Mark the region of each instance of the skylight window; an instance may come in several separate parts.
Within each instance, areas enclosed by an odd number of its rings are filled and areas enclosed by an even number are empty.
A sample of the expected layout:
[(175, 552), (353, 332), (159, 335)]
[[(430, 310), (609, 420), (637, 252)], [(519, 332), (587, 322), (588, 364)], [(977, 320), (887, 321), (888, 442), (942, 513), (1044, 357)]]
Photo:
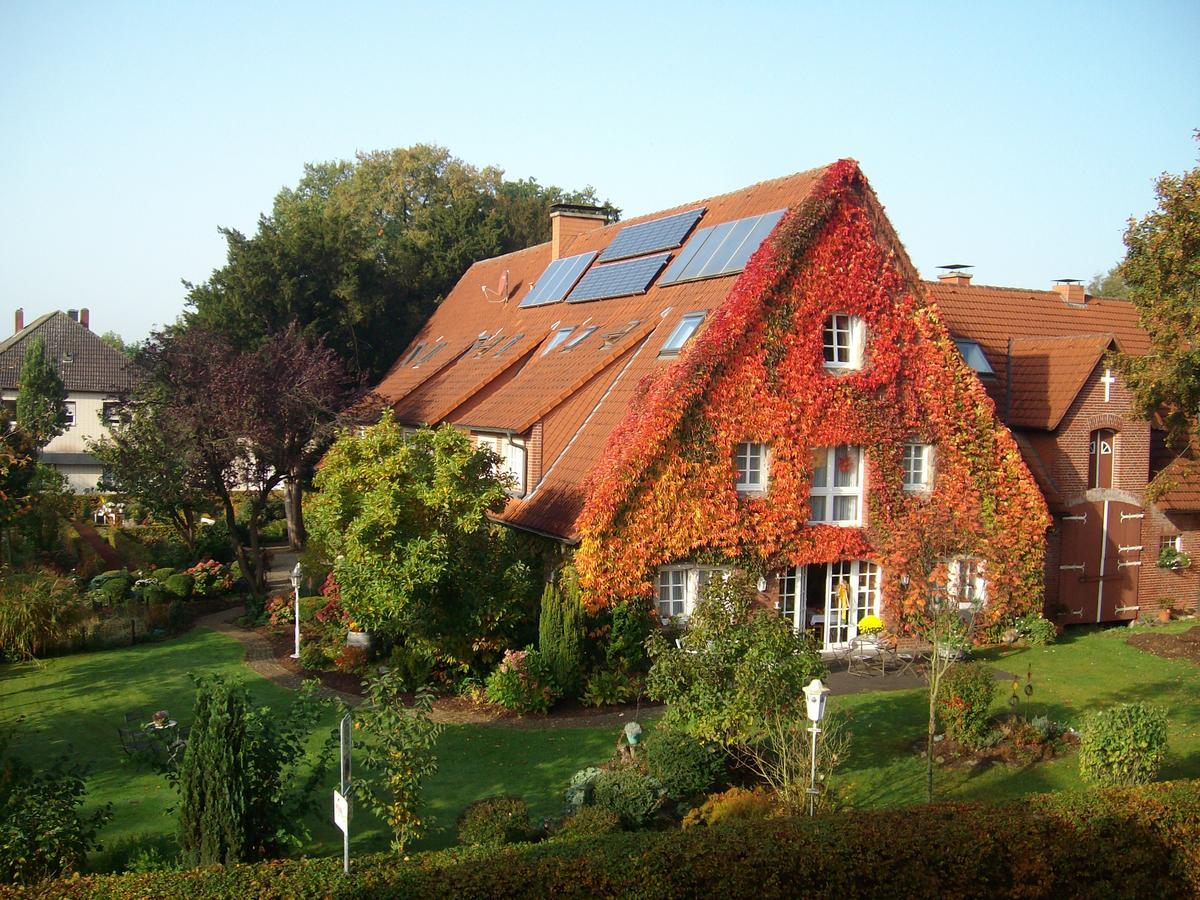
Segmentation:
[(422, 351), (426, 347), (426, 342), (419, 342), (412, 350), (405, 359), (403, 365), (409, 365)]
[(975, 341), (955, 338), (954, 342), (966, 362), (973, 370), (982, 375), (995, 375), (994, 370), (988, 361), (979, 343)]
[(561, 344), (574, 330), (576, 326), (565, 326), (558, 329), (550, 339), (542, 354), (544, 356)]
[(414, 367), (422, 365), (430, 360), (446, 346), (446, 342), (439, 342), (429, 349), (421, 356), (417, 357), (413, 363)]
[(573, 348), (597, 330), (597, 326), (592, 325), (585, 328), (566, 343), (564, 350), (568, 350)]
[(693, 335), (705, 317), (706, 313), (702, 311), (687, 314), (680, 321), (660, 351), (660, 356), (677, 354)]
[(524, 337), (524, 333), (519, 333), (508, 340), (497, 349), (494, 356), (500, 356), (513, 346)]

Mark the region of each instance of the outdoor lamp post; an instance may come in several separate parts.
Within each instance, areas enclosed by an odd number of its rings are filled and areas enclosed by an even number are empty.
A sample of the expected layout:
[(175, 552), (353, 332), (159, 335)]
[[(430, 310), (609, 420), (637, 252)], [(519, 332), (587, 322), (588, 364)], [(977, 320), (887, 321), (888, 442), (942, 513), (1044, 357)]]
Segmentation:
[(817, 737), (820, 732), (819, 723), (824, 718), (827, 696), (830, 691), (819, 679), (815, 678), (804, 688), (807, 710), (807, 717), (812, 723), (809, 729), (812, 735), (810, 786), (807, 792), (809, 799), (809, 812), (811, 818), (815, 813), (815, 799), (818, 793), (815, 783), (816, 779)]
[(295, 608), (294, 613), (294, 630), (295, 650), (290, 658), (299, 659), (300, 655), (300, 587), (302, 576), (302, 571), (300, 563), (298, 561), (290, 574), (290, 581), (293, 587)]

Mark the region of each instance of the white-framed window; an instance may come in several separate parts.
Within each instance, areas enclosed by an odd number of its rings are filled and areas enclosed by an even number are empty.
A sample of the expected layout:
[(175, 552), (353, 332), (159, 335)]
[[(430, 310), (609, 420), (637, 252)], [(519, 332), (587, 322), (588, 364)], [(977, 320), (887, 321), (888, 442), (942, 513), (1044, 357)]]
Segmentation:
[(73, 401), (67, 401), (64, 403), (65, 411), (65, 427), (70, 428), (76, 424), (76, 403)]
[(476, 446), (486, 447), (496, 453), (500, 460), (498, 467), (501, 472), (512, 476), (516, 484), (508, 490), (511, 496), (520, 497), (525, 495), (526, 475), (526, 449), (523, 444), (503, 433), (472, 433), (472, 439)]
[(113, 425), (119, 422), (123, 404), (118, 401), (104, 401), (102, 405), (102, 412), (101, 417), (103, 425)]
[(823, 330), (823, 351), (825, 368), (830, 369), (851, 370), (861, 368), (865, 341), (865, 325), (859, 317), (846, 314), (835, 313), (827, 317)]
[(980, 375), (985, 376), (995, 376), (995, 372), (988, 360), (980, 344), (973, 340), (954, 338), (954, 342), (967, 365)]
[(878, 564), (863, 560), (846, 560), (830, 563), (827, 572), (825, 618), (822, 637), (824, 648), (845, 646), (858, 635), (858, 622), (867, 616), (880, 614), (880, 585), (881, 571)]
[(16, 398), (0, 399), (0, 432), (6, 432), (16, 425)]
[(549, 353), (561, 344), (574, 330), (576, 326), (563, 326), (556, 331), (550, 339), (542, 353), (543, 356)]
[(660, 350), (660, 356), (666, 356), (678, 354), (701, 324), (706, 315), (705, 311), (697, 311), (684, 315)]
[(564, 351), (572, 349), (579, 344), (589, 336), (596, 331), (598, 326), (592, 325), (584, 328), (567, 342), (563, 348)]
[(947, 597), (956, 604), (961, 611), (985, 605), (987, 599), (986, 562), (978, 557), (956, 557), (947, 562)]
[(738, 492), (760, 492), (766, 490), (768, 475), (768, 457), (766, 444), (754, 442), (742, 442), (735, 445), (735, 464), (736, 470), (735, 487)]
[(805, 598), (800, 595), (803, 580), (800, 568), (795, 565), (781, 570), (778, 575), (778, 609), (782, 617), (793, 625), (798, 632), (804, 628), (803, 614), (805, 607)]
[(861, 525), (861, 513), (863, 501), (863, 453), (860, 447), (843, 445), (837, 447), (819, 448), (814, 451), (810, 501), (811, 509), (810, 522), (849, 526)]
[(902, 484), (904, 491), (917, 492), (923, 492), (931, 489), (932, 483), (934, 456), (934, 449), (932, 445), (911, 442), (904, 445), (902, 455), (903, 480)]
[(660, 567), (657, 574), (658, 593), (656, 607), (661, 619), (684, 618), (690, 615), (707, 585), (716, 577), (726, 578), (733, 571), (727, 567), (680, 564)]
[(1172, 535), (1160, 535), (1159, 550), (1160, 554), (1165, 550), (1170, 550), (1176, 553), (1183, 553), (1182, 534), (1174, 534)]

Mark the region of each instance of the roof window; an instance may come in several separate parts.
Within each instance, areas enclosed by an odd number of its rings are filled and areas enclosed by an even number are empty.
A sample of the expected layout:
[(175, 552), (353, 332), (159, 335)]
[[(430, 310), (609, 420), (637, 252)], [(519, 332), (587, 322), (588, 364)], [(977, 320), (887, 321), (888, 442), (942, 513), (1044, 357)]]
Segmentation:
[(563, 349), (565, 351), (573, 348), (597, 330), (597, 326), (593, 325), (585, 328), (567, 342)]
[(694, 334), (705, 317), (706, 313), (702, 310), (684, 315), (661, 349), (659, 356), (665, 356), (676, 355)]
[(995, 372), (978, 342), (971, 340), (954, 338), (954, 342), (967, 364), (980, 375), (994, 376)]
[(544, 356), (561, 344), (574, 330), (576, 326), (565, 326), (558, 329), (549, 340), (542, 354)]

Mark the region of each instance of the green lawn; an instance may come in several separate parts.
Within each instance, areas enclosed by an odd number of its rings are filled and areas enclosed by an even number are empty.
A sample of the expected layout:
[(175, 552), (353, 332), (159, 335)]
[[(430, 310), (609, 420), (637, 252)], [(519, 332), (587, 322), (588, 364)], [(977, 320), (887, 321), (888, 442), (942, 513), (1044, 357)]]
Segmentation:
[[(22, 716), (13, 731), (13, 749), (34, 763), (65, 753), (89, 768), (88, 806), (111, 802), (115, 816), (103, 833), (105, 856), (122, 859), (130, 847), (174, 833), (174, 819), (168, 814), (175, 797), (164, 779), (146, 766), (131, 761), (120, 751), (117, 730), (125, 710), (164, 708), (187, 723), (193, 695), (189, 672), (213, 673), (244, 680), (256, 702), (282, 706), (290, 702), (291, 693), (250, 672), (242, 663), (242, 647), (228, 638), (208, 630), (197, 630), (175, 640), (48, 660), (40, 667), (31, 664), (0, 666), (0, 723), (6, 727)], [(453, 823), (461, 809), (472, 800), (495, 793), (512, 793), (526, 798), (537, 817), (556, 813), (566, 781), (578, 769), (606, 759), (617, 736), (613, 728), (524, 730), (473, 726), (447, 727), (439, 748), (440, 770), (428, 787), (430, 817), (436, 828), (423, 843), (429, 849), (454, 843)], [(340, 853), (341, 837), (331, 821), (332, 772), (318, 813), (308, 823), (312, 838), (305, 851), (316, 856)], [(353, 848), (357, 850), (381, 849), (385, 840), (376, 820), (363, 809), (355, 813)], [(323, 729), (310, 740), (310, 752), (315, 752), (328, 733)], [(332, 731), (337, 716), (330, 710), (324, 724)]]
[[(985, 651), (977, 655), (1003, 671), (1020, 675), (1023, 684), (1027, 670), (1032, 672), (1034, 695), (1022, 699), (1019, 711), (1028, 716), (1046, 715), (1059, 722), (1077, 726), (1083, 714), (1092, 708), (1136, 700), (1153, 702), (1166, 708), (1170, 722), (1168, 759), (1162, 778), (1200, 778), (1200, 667), (1186, 661), (1162, 659), (1125, 644), (1125, 637), (1147, 629), (1073, 629), (1056, 644), (1040, 648)], [(849, 760), (840, 772), (856, 806), (879, 807), (924, 801), (924, 760), (910, 749), (924, 733), (927, 711), (925, 693), (916, 690), (890, 693), (867, 693), (829, 699), (830, 707), (851, 711), (854, 738)], [(1082, 787), (1075, 755), (1057, 761), (1020, 768), (997, 766), (980, 771), (937, 771), (934, 784), (941, 797), (996, 800), (1033, 792), (1077, 789)], [(998, 713), (1008, 710), (1009, 683), (1000, 682), (993, 710)], [(1194, 624), (1179, 622), (1156, 630), (1182, 631)]]
[[(245, 680), (257, 702), (286, 705), (291, 695), (244, 668), (241, 647), (222, 635), (200, 629), (173, 641), (49, 660), (43, 665), (0, 666), (0, 724), (24, 717), (14, 730), (14, 749), (36, 763), (64, 751), (90, 767), (88, 804), (113, 803), (114, 818), (104, 833), (107, 859), (121, 859), (131, 845), (173, 834), (174, 822), (167, 811), (174, 797), (162, 777), (124, 758), (115, 732), (127, 708), (166, 708), (186, 723), (193, 693), (188, 672), (218, 673)], [(1027, 715), (1045, 714), (1073, 725), (1087, 709), (1128, 700), (1149, 700), (1167, 707), (1170, 720), (1170, 753), (1164, 778), (1200, 777), (1200, 668), (1185, 661), (1160, 659), (1124, 644), (1129, 629), (1079, 631), (1052, 647), (982, 653), (982, 657), (1002, 670), (1022, 675), (1031, 666), (1036, 693), (1021, 705)], [(438, 827), (422, 845), (429, 848), (452, 844), (454, 819), (470, 800), (507, 792), (525, 798), (537, 818), (557, 813), (562, 789), (572, 772), (610, 757), (616, 738), (616, 728), (515, 729), (506, 727), (456, 726), (447, 728), (439, 748), (440, 771), (427, 788), (430, 817)], [(911, 748), (924, 732), (925, 700), (920, 690), (831, 697), (830, 708), (852, 712), (853, 747), (840, 773), (854, 806), (880, 807), (924, 800), (924, 761)], [(1075, 789), (1081, 786), (1074, 756), (1024, 769), (997, 767), (978, 772), (937, 772), (937, 787), (942, 796), (997, 799), (1034, 791)], [(339, 852), (340, 840), (322, 798), (322, 809), (309, 824), (313, 836), (305, 851), (317, 856)], [(373, 817), (359, 810), (354, 823), (355, 850), (381, 849), (384, 839)], [(1007, 708), (1008, 686), (1003, 682), (995, 704), (998, 712)], [(312, 735), (310, 751), (320, 745), (326, 731)], [(336, 716), (331, 710), (324, 723), (331, 729)], [(1181, 631), (1187, 623), (1167, 627)]]

